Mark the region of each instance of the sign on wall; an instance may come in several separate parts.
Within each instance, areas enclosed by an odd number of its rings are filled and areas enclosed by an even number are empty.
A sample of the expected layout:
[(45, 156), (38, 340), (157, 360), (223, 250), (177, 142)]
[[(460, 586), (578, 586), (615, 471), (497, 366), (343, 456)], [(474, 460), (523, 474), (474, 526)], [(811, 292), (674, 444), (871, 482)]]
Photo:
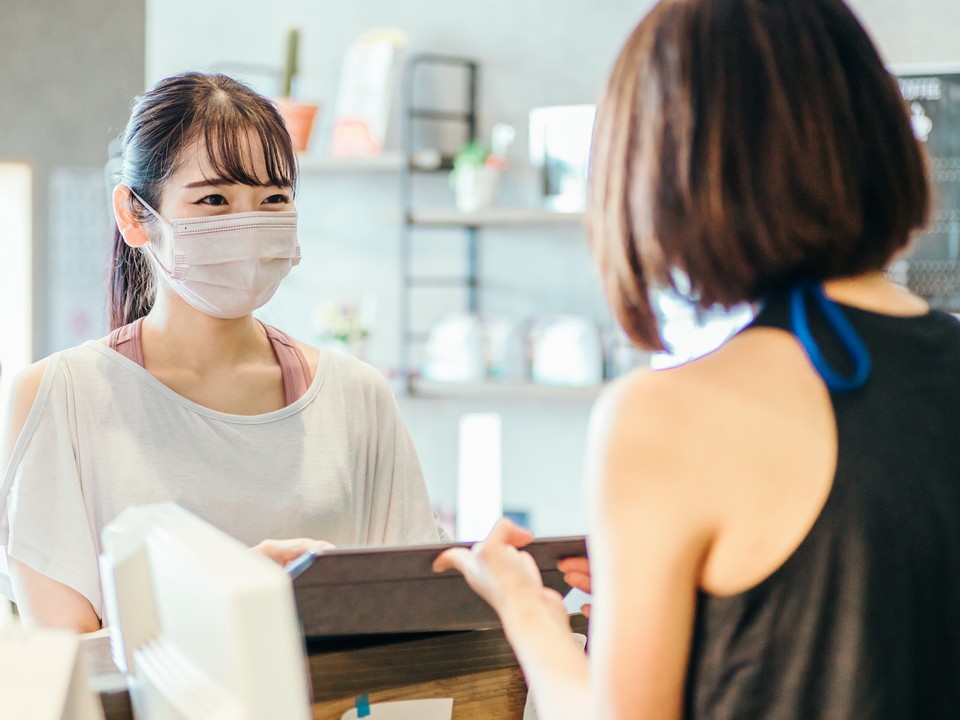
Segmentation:
[(960, 67), (954, 72), (915, 74), (898, 73), (900, 89), (909, 106), (914, 133), (926, 146), (936, 190), (932, 223), (918, 245), (916, 257), (927, 257), (931, 259), (960, 260)]
[(928, 228), (916, 238), (904, 269), (906, 285), (930, 301), (932, 305), (956, 312), (960, 309), (960, 68), (947, 71), (920, 70), (897, 72), (901, 92), (909, 107), (914, 134), (926, 146), (934, 188), (933, 206)]

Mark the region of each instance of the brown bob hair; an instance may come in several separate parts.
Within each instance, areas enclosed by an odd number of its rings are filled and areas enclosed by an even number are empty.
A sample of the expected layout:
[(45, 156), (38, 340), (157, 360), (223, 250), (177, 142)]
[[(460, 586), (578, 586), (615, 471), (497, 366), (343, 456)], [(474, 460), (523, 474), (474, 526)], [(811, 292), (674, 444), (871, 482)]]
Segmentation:
[[(256, 186), (296, 187), (298, 170), (296, 155), (284, 122), (273, 103), (243, 83), (226, 75), (189, 72), (162, 80), (153, 88), (134, 99), (131, 117), (121, 139), (122, 168), (114, 180), (131, 188), (153, 207), (158, 207), (167, 180), (183, 160), (185, 151), (196, 143), (202, 144), (217, 175), (235, 183)], [(125, 243), (118, 227), (114, 224), (108, 303), (110, 330), (116, 329), (146, 315), (152, 307), (156, 296), (156, 285), (150, 264), (141, 248), (132, 248)], [(250, 134), (258, 138), (264, 151), (267, 178), (256, 177), (250, 165)], [(155, 222), (137, 200), (130, 198), (130, 208), (143, 224)]]
[(925, 155), (912, 132), (904, 101), (865, 30), (842, 0), (663, 0), (637, 25), (617, 59), (597, 113), (592, 150), (588, 233), (607, 296), (619, 322), (636, 344), (652, 349), (664, 348), (649, 294), (650, 287), (674, 287), (674, 269), (687, 274), (690, 288), (681, 288), (702, 307), (731, 306), (760, 298), (802, 280), (823, 280), (881, 269), (927, 220), (930, 196)]

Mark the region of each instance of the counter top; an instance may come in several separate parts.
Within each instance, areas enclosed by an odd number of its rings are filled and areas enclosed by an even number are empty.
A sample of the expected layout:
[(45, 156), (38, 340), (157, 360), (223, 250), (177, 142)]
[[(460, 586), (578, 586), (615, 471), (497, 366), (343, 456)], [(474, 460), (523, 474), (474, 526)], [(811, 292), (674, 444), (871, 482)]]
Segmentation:
[[(500, 627), (476, 631), (409, 636), (357, 637), (310, 644), (308, 662), (312, 687), (314, 720), (339, 720), (343, 712), (354, 707), (354, 698), (366, 692), (371, 703), (405, 699), (444, 697), (454, 697), (453, 720), (521, 720), (528, 690), (521, 671)], [(84, 638), (82, 645), (93, 688), (101, 694), (106, 720), (132, 720), (133, 716), (124, 678), (112, 661), (108, 639), (105, 635)], [(586, 633), (587, 619), (578, 614), (570, 617), (573, 632)]]

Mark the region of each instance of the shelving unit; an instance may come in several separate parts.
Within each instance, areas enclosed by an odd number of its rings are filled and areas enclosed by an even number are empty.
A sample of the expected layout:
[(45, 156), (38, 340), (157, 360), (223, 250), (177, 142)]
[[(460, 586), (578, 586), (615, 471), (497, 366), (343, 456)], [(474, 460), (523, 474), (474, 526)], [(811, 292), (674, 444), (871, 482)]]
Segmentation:
[[(412, 369), (411, 344), (423, 342), (426, 338), (425, 333), (414, 331), (411, 318), (412, 294), (416, 289), (426, 287), (465, 287), (467, 294), (467, 310), (476, 313), (479, 309), (478, 254), (478, 226), (455, 221), (453, 213), (445, 211), (438, 214), (447, 222), (431, 224), (417, 221), (418, 214), (414, 208), (414, 175), (417, 171), (411, 160), (416, 154), (414, 125), (417, 120), (438, 121), (463, 126), (463, 144), (477, 139), (477, 89), (478, 67), (476, 62), (468, 59), (434, 54), (420, 54), (410, 58), (404, 70), (402, 92), (401, 135), (401, 149), (405, 161), (401, 163), (400, 180), (400, 204), (402, 215), (400, 235), (400, 296), (399, 300), (400, 330), (399, 366), (402, 381), (409, 395), (416, 394), (416, 377)], [(415, 275), (413, 268), (413, 237), (417, 227), (459, 228), (463, 230), (467, 260), (465, 275), (458, 277), (422, 277)], [(425, 107), (418, 102), (417, 79), (422, 69), (430, 66), (460, 69), (463, 73), (464, 89), (463, 108), (458, 111)]]
[(470, 227), (474, 228), (489, 227), (507, 227), (541, 225), (576, 225), (584, 222), (584, 213), (561, 213), (539, 209), (497, 207), (482, 211), (470, 213), (465, 213), (452, 209), (423, 209), (409, 210), (406, 217), (406, 223), (410, 226), (447, 228)]
[[(595, 398), (600, 387), (572, 388), (537, 385), (531, 382), (515, 383), (486, 382), (461, 384), (428, 382), (419, 379), (413, 368), (411, 346), (425, 342), (429, 334), (412, 326), (411, 313), (412, 295), (421, 288), (463, 288), (466, 292), (465, 310), (474, 314), (480, 310), (480, 283), (478, 261), (479, 232), (486, 228), (549, 226), (578, 226), (584, 222), (583, 213), (560, 213), (538, 208), (519, 208), (497, 207), (466, 214), (453, 208), (418, 207), (414, 199), (414, 176), (432, 169), (414, 167), (412, 160), (416, 155), (414, 124), (421, 120), (449, 123), (462, 126), (464, 144), (477, 139), (477, 63), (469, 59), (438, 55), (416, 55), (409, 60), (403, 76), (401, 125), (400, 204), (402, 215), (400, 238), (400, 374), (407, 394), (418, 397), (443, 398), (523, 399), (528, 398)], [(416, 233), (433, 230), (461, 231), (466, 255), (465, 272), (456, 276), (420, 276), (415, 274), (412, 266)], [(441, 65), (463, 71), (463, 107), (459, 110), (429, 108), (417, 101), (417, 76), (422, 68)], [(445, 161), (441, 167), (431, 171), (450, 170), (451, 164)]]
[(350, 158), (336, 158), (305, 154), (299, 156), (298, 161), (301, 174), (345, 173), (356, 172), (399, 172), (404, 162), (404, 155), (396, 151), (396, 153), (385, 153), (378, 156)]
[(604, 385), (596, 385), (577, 387), (571, 387), (544, 385), (531, 382), (517, 382), (491, 381), (476, 383), (447, 383), (426, 381), (416, 378), (408, 384), (408, 392), (417, 397), (431, 399), (462, 399), (508, 400), (524, 401), (538, 399), (581, 400), (587, 402), (595, 400), (603, 389)]

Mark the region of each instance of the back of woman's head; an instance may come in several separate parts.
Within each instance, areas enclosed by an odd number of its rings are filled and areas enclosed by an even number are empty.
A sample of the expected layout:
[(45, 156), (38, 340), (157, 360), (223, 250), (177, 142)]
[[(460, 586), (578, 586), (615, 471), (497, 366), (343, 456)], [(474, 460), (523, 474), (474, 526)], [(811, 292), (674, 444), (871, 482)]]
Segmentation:
[[(116, 181), (130, 187), (150, 205), (158, 209), (166, 181), (187, 157), (186, 151), (195, 147), (203, 148), (216, 175), (229, 181), (256, 186), (266, 183), (282, 187), (295, 187), (297, 171), (296, 157), (284, 122), (271, 102), (242, 83), (221, 74), (187, 73), (165, 79), (135, 100), (131, 116), (121, 141), (122, 166)], [(111, 330), (129, 323), (149, 313), (155, 297), (155, 283), (145, 254), (138, 248), (129, 247), (115, 227), (113, 242), (112, 276), (109, 291), (109, 313)], [(250, 139), (257, 136), (263, 148), (267, 178), (257, 177), (251, 165)], [(141, 222), (148, 224), (154, 221), (138, 201), (129, 197), (130, 209)]]
[(923, 151), (915, 139), (895, 79), (887, 72), (868, 35), (841, 0), (664, 0), (638, 25), (619, 56), (597, 114), (591, 171), (590, 236), (607, 294), (619, 321), (638, 344), (657, 349), (663, 346), (649, 297), (650, 286), (671, 285), (674, 270), (689, 275), (689, 293), (703, 306), (753, 301), (801, 280), (821, 280), (881, 269), (926, 221), (930, 194)]

